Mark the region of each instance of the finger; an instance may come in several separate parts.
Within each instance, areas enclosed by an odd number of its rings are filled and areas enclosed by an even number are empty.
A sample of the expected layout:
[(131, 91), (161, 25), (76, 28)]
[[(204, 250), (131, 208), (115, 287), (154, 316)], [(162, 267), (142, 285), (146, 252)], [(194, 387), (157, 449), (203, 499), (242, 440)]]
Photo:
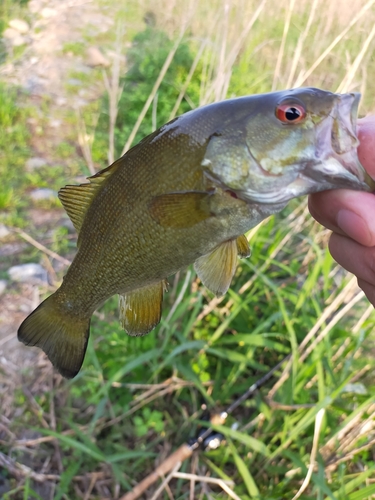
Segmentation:
[(372, 216), (375, 212), (375, 197), (373, 193), (369, 193), (346, 190), (339, 190), (335, 191), (328, 191), (314, 194), (309, 197), (309, 210), (313, 217), (324, 226), (339, 234), (347, 236), (368, 247), (375, 246), (375, 217)]
[(375, 248), (365, 247), (349, 238), (333, 233), (330, 239), (329, 245), (329, 249), (334, 259), (347, 270), (357, 276), (358, 279), (366, 282), (375, 287)]
[(366, 296), (373, 306), (375, 306), (375, 286), (363, 280), (359, 279), (358, 280), (358, 284), (360, 287), (364, 292)]
[(358, 129), (357, 133), (360, 144), (358, 148), (358, 156), (361, 163), (368, 173), (375, 179), (375, 116), (368, 116), (368, 117), (358, 120)]

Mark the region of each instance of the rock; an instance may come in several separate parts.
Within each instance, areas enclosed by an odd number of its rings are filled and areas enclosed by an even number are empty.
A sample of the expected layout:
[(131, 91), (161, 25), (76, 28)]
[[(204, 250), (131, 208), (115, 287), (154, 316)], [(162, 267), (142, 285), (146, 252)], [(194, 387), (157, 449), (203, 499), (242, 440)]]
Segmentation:
[(7, 63), (9, 64), (4, 64), (1, 68), (1, 74), (4, 75), (12, 75), (15, 69), (13, 63)]
[(36, 13), (42, 9), (43, 2), (40, 0), (29, 0), (28, 7), (31, 13)]
[(62, 123), (62, 120), (56, 119), (51, 119), (49, 122), (50, 127), (57, 129), (61, 127)]
[(19, 35), (19, 36), (13, 39), (12, 40), (12, 44), (14, 47), (18, 47), (26, 44), (27, 42), (25, 38), (23, 36)]
[(343, 392), (353, 393), (362, 395), (366, 395), (369, 393), (363, 383), (349, 383), (345, 385), (343, 389)]
[(24, 34), (28, 32), (30, 28), (27, 22), (24, 21), (20, 19), (13, 19), (9, 22), (9, 26), (14, 29), (18, 31), (20, 34)]
[(0, 295), (4, 292), (7, 286), (7, 281), (2, 279), (1, 281), (0, 279)]
[(47, 163), (45, 159), (40, 157), (32, 157), (27, 160), (25, 164), (25, 169), (29, 172), (47, 165)]
[(12, 46), (20, 46), (25, 44), (26, 40), (18, 31), (13, 28), (8, 28), (4, 30), (3, 34), (3, 38), (7, 40), (11, 43)]
[(52, 8), (46, 7), (41, 10), (41, 16), (46, 19), (49, 18), (54, 17), (58, 14), (57, 10)]
[(45, 93), (44, 92), (44, 85), (46, 81), (46, 80), (37, 76), (32, 74), (32, 71), (31, 74), (26, 80), (24, 84), (24, 88), (31, 94), (36, 95)]
[(82, 85), (82, 81), (76, 78), (71, 78), (67, 80), (67, 84), (71, 85), (72, 86), (78, 86)]
[(67, 99), (65, 97), (61, 97), (61, 96), (57, 98), (56, 99), (55, 104), (58, 106), (65, 106), (67, 103)]
[(47, 188), (40, 188), (33, 190), (30, 194), (30, 196), (33, 201), (49, 200), (56, 199), (57, 195), (55, 191), (51, 189)]
[(91, 67), (96, 67), (100, 66), (104, 67), (108, 67), (110, 66), (110, 62), (97, 47), (92, 46), (87, 49), (86, 54), (86, 64)]
[(11, 234), (11, 232), (5, 225), (1, 223), (0, 226), (0, 239), (3, 239), (7, 237)]
[(8, 271), (11, 280), (18, 282), (28, 282), (36, 280), (48, 283), (48, 276), (47, 271), (39, 264), (33, 263), (29, 263), (11, 267)]
[(3, 32), (3, 38), (10, 40), (19, 36), (19, 32), (16, 29), (12, 28), (6, 28)]

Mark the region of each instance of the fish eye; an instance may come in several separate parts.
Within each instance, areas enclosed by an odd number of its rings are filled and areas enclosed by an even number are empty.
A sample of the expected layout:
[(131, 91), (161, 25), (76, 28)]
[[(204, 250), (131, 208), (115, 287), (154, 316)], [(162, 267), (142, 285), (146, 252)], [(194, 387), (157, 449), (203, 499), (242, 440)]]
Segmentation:
[(277, 118), (281, 121), (285, 123), (289, 123), (293, 124), (301, 122), (306, 116), (306, 110), (302, 104), (290, 102), (286, 103), (277, 105), (275, 112)]

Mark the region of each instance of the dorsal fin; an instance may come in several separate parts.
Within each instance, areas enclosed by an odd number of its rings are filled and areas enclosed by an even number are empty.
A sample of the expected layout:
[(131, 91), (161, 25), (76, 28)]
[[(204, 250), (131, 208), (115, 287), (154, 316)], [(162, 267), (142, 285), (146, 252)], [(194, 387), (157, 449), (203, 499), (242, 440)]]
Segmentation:
[(60, 189), (58, 193), (58, 196), (62, 204), (73, 224), (78, 234), (79, 234), (84, 219), (88, 209), (105, 180), (115, 172), (120, 165), (122, 157), (110, 166), (102, 170), (90, 177), (88, 177), (89, 183), (85, 183), (80, 185), (68, 185)]

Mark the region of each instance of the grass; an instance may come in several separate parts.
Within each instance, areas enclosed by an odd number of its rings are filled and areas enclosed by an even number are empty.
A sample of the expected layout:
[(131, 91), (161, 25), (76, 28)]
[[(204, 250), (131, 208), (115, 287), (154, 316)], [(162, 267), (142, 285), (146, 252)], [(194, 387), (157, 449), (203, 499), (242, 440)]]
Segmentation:
[[(207, 425), (207, 413), (221, 412), (258, 379), (291, 352), (291, 358), (256, 396), (242, 403), (217, 430), (226, 440), (217, 450), (196, 453), (176, 471), (158, 498), (169, 498), (366, 499), (375, 497), (373, 446), (375, 441), (375, 412), (373, 366), (374, 314), (353, 279), (336, 265), (327, 251), (328, 232), (310, 219), (304, 200), (299, 200), (249, 233), (252, 258), (241, 261), (228, 296), (216, 300), (199, 282), (190, 268), (172, 280), (164, 301), (162, 325), (144, 338), (129, 338), (119, 327), (116, 298), (111, 299), (93, 316), (91, 338), (83, 369), (74, 381), (63, 381), (40, 354), (35, 367), (12, 371), (5, 363), (0, 365), (2, 392), (0, 431), (0, 484), (6, 485), (5, 498), (52, 498), (59, 499), (118, 498), (155, 469), (155, 465)], [(86, 132), (94, 138), (86, 153), (95, 167), (106, 158), (105, 144), (117, 156), (127, 139), (134, 135), (134, 142), (174, 114), (213, 100), (297, 84), (320, 86), (332, 90), (361, 90), (364, 94), (362, 113), (371, 110), (373, 60), (369, 35), (375, 19), (374, 3), (334, 1), (334, 6), (322, 6), (321, 2), (274, 2), (190, 3), (184, 10), (161, 0), (154, 6), (121, 1), (112, 15), (121, 20), (131, 16), (134, 42), (127, 55), (137, 65), (121, 77), (121, 67), (106, 76), (109, 95), (103, 99), (103, 112), (96, 121), (86, 109)], [(23, 108), (17, 105), (21, 96), (4, 90), (0, 110), (11, 131), (0, 150), (6, 189), (13, 190), (2, 209), (8, 224), (27, 226), (28, 205), (21, 201), (29, 186), (62, 185), (76, 173), (78, 163), (72, 147), (61, 145), (64, 160), (76, 162), (70, 171), (64, 164), (51, 174), (50, 168), (22, 176), (29, 138)], [(57, 227), (51, 241), (46, 246), (69, 257), (73, 247), (67, 229)], [(164, 65), (183, 26), (186, 34), (168, 66)], [(142, 29), (142, 15), (155, 9), (156, 25)], [(119, 51), (120, 32), (105, 41)], [(158, 49), (150, 50), (150, 37), (160, 32)], [(43, 234), (30, 227), (29, 232), (43, 240)], [(202, 482), (214, 477), (230, 483)], [(64, 275), (64, 266), (56, 269), (58, 280)], [(155, 486), (148, 491), (148, 499), (157, 491)], [(165, 74), (159, 85), (155, 83), (163, 70)], [(120, 105), (112, 108), (122, 90)], [(184, 480), (179, 473), (194, 474)], [(17, 462), (27, 466), (20, 473)]]

